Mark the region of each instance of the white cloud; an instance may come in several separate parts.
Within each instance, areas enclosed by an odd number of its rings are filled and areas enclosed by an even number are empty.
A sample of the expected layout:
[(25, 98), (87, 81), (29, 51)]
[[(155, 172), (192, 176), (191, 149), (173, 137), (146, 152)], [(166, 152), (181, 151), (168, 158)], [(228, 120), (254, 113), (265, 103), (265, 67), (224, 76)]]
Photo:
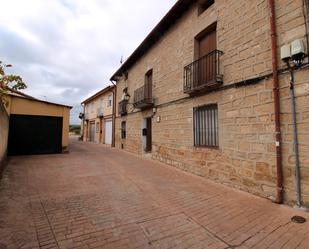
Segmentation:
[(177, 0), (87, 0), (9, 0), (0, 0), (1, 11), (0, 20), (0, 59), (15, 66), (10, 71), (22, 76), (29, 86), (26, 91), (33, 96), (77, 107), (72, 112), (71, 123), (79, 122), (77, 115), (79, 111), (80, 102), (90, 95), (108, 85), (110, 76), (118, 69), (121, 56), (127, 58)]

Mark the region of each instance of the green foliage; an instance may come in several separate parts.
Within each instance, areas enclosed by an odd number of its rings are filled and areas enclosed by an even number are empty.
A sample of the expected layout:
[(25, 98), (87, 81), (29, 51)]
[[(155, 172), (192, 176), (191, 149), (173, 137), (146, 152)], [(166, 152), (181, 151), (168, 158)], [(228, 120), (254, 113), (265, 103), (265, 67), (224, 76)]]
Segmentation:
[(14, 75), (6, 75), (5, 72), (5, 68), (12, 67), (11, 65), (7, 65), (0, 61), (0, 98), (7, 90), (7, 88), (10, 88), (14, 90), (21, 90), (27, 88), (27, 86), (20, 76)]
[(70, 127), (70, 132), (75, 134), (78, 135), (80, 134), (81, 129), (80, 125), (70, 125), (69, 129)]

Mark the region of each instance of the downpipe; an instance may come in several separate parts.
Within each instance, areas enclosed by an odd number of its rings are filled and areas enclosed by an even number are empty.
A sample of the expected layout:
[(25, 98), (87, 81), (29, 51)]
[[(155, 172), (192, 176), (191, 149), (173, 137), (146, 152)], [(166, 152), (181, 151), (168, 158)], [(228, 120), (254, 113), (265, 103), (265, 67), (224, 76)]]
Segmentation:
[(112, 83), (114, 87), (113, 92), (113, 115), (112, 120), (113, 118), (112, 127), (112, 143), (111, 147), (115, 148), (116, 146), (115, 139), (116, 123), (115, 125), (116, 119), (116, 103), (117, 89), (117, 85), (111, 80), (110, 82)]
[(290, 75), (290, 88), (291, 108), (292, 112), (293, 130), (293, 147), (295, 155), (295, 184), (296, 204), (296, 208), (306, 211), (308, 210), (302, 206), (301, 189), (301, 175), (300, 170), (299, 149), (298, 131), (297, 122), (297, 111), (295, 93), (295, 82), (294, 71), (289, 62), (286, 62)]
[(277, 47), (276, 19), (275, 14), (275, 5), (274, 0), (268, 0), (268, 3), (270, 15), (269, 19), (270, 23), (271, 35), (272, 60), (273, 85), (274, 105), (275, 124), (276, 142), (276, 157), (277, 179), (277, 195), (275, 203), (282, 204), (283, 202), (284, 191), (283, 186), (283, 180), (282, 157), (282, 143), (281, 132), (280, 109), (280, 98), (279, 85), (278, 70)]

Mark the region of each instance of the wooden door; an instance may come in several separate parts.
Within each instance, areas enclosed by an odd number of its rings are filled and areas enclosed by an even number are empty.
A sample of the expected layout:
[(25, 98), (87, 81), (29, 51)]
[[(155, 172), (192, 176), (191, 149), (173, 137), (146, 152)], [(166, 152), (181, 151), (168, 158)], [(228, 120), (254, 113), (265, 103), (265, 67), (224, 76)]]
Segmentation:
[(151, 152), (152, 150), (152, 118), (147, 118), (146, 121), (146, 127), (147, 131), (146, 140), (146, 150), (144, 151), (148, 152)]
[(216, 31), (215, 29), (202, 36), (198, 41), (198, 55), (199, 59), (198, 68), (198, 79), (199, 85), (203, 85), (213, 80), (215, 80), (216, 70), (216, 54), (214, 53), (210, 53), (217, 49), (216, 43), (217, 45)]

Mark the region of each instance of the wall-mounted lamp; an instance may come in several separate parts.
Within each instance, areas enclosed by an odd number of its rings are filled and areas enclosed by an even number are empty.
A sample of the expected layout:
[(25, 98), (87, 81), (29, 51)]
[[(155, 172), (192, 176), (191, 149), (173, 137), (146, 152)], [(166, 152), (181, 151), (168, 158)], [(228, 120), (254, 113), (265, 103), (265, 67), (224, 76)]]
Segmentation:
[(123, 91), (122, 100), (129, 101), (130, 95), (128, 93), (128, 88), (127, 87), (123, 89)]

